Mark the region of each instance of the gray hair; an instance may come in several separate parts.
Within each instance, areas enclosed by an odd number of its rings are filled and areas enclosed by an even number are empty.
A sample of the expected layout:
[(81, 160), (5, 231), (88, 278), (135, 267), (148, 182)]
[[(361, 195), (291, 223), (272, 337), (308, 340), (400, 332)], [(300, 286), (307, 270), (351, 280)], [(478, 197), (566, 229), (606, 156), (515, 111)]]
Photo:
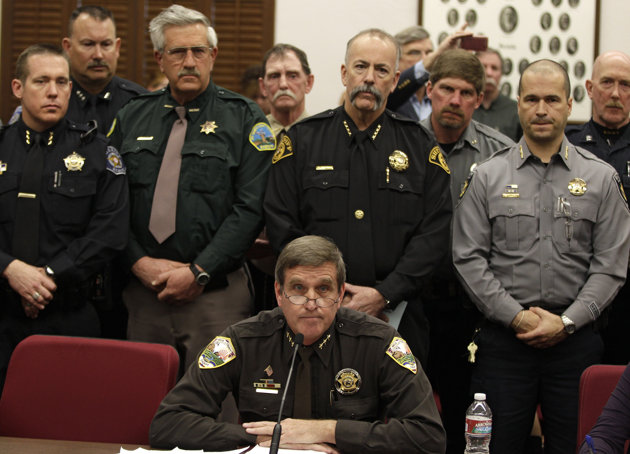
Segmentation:
[(213, 48), (217, 46), (218, 40), (216, 33), (207, 17), (200, 12), (175, 4), (161, 11), (149, 24), (149, 31), (154, 49), (159, 52), (163, 52), (165, 43), (164, 35), (165, 29), (171, 26), (178, 26), (193, 25), (199, 23), (207, 27), (207, 38), (209, 46)]
[(419, 41), (430, 38), (429, 32), (423, 27), (416, 25), (407, 28), (399, 32), (394, 37), (400, 46), (402, 46), (412, 42)]
[(396, 57), (395, 70), (398, 70), (399, 61), (401, 56), (401, 50), (400, 46), (395, 38), (390, 34), (381, 29), (375, 28), (370, 28), (362, 31), (353, 36), (348, 42), (346, 47), (345, 60), (346, 66), (348, 62), (349, 51), (351, 47), (355, 40), (362, 36), (367, 35), (372, 37), (376, 37), (384, 41), (388, 41), (392, 43), (396, 50)]
[(332, 240), (323, 237), (312, 235), (308, 235), (296, 239), (287, 244), (278, 257), (275, 268), (275, 279), (282, 287), (284, 284), (285, 274), (286, 270), (300, 266), (310, 266), (317, 267), (329, 262), (336, 266), (337, 273), (337, 281), (338, 289), (340, 289), (346, 278), (346, 270), (342, 254)]

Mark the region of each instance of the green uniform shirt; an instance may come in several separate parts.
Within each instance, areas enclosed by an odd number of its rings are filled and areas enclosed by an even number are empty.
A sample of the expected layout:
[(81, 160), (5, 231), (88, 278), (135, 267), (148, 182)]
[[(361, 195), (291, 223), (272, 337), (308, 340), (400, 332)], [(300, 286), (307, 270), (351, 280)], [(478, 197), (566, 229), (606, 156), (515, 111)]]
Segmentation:
[(210, 274), (230, 272), (239, 266), (244, 254), (262, 227), (262, 202), (275, 139), (263, 114), (254, 102), (210, 82), (205, 92), (185, 105), (188, 124), (182, 158), (177, 201), (176, 232), (159, 245), (148, 229), (154, 190), (163, 156), (173, 123), (178, 118), (173, 108), (178, 105), (168, 90), (146, 94), (130, 101), (118, 114), (110, 132), (111, 141), (120, 151), (127, 166), (130, 186), (131, 216), (131, 228), (128, 256), (132, 264), (144, 256), (196, 263)]

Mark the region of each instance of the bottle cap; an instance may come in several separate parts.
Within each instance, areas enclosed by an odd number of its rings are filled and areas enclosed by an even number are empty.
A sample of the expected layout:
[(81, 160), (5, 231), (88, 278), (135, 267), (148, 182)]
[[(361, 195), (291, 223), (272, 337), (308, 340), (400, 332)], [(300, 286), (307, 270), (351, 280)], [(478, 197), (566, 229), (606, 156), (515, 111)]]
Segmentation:
[(474, 400), (479, 401), (485, 401), (486, 399), (486, 394), (484, 393), (475, 393), (474, 396)]

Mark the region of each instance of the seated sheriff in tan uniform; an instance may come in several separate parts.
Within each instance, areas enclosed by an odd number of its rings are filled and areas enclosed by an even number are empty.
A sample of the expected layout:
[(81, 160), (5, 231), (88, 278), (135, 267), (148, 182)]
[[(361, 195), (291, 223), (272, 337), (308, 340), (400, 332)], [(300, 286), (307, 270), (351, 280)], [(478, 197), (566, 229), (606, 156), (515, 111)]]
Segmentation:
[[(304, 236), (290, 242), (279, 255), (275, 271), (275, 294), (279, 307), (233, 325), (211, 341), (183, 378), (162, 402), (151, 425), (150, 438), (153, 447), (216, 450), (229, 450), (255, 443), (269, 445), (286, 383), (297, 333), (304, 335), (304, 345), (299, 347), (294, 376), (290, 383), (283, 413), (280, 446), (295, 449), (312, 449), (332, 453), (444, 453), (445, 437), (428, 380), (406, 343), (391, 326), (364, 313), (340, 307), (345, 287), (345, 267), (341, 253), (331, 241), (317, 236)], [(235, 395), (243, 424), (219, 423), (216, 419), (225, 395), (231, 391)]]

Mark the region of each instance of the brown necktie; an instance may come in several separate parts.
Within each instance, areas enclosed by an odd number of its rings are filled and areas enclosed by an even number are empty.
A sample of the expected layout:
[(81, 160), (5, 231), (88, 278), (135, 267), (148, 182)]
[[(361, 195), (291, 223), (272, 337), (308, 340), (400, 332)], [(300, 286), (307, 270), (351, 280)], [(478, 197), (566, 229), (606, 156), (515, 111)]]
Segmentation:
[(185, 107), (179, 106), (174, 109), (179, 117), (173, 124), (161, 165), (156, 184), (149, 223), (149, 230), (160, 244), (176, 231), (176, 214), (179, 178), (181, 165), (181, 153), (185, 140), (187, 121), (185, 117), (186, 111)]
[(42, 137), (36, 133), (33, 138), (33, 144), (27, 152), (20, 183), (16, 208), (12, 250), (14, 257), (34, 266), (39, 256), (39, 234), (40, 196), (45, 156), (45, 150), (42, 144)]
[(293, 416), (294, 418), (303, 419), (311, 419), (311, 367), (310, 358), (313, 353), (312, 347), (301, 347), (298, 351), (301, 361), (297, 368)]

